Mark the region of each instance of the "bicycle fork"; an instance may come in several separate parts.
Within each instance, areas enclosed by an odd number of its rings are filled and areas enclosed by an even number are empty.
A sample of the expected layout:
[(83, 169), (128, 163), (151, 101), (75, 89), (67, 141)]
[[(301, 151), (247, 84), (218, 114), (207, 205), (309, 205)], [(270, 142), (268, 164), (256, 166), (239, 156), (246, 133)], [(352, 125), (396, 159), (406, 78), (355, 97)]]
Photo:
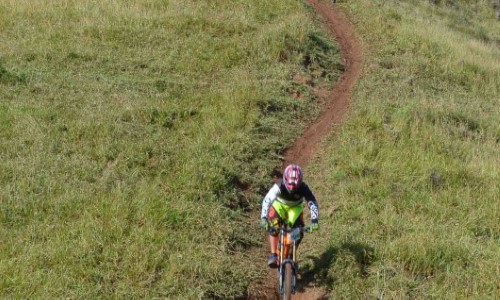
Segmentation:
[[(285, 239), (286, 234), (280, 234), (279, 242), (278, 246), (279, 252), (279, 266), (278, 270), (279, 282), (279, 293), (282, 294), (284, 293), (284, 285), (286, 273), (286, 266), (288, 263), (291, 267), (292, 273), (292, 289), (291, 293), (294, 294), (296, 293), (297, 285), (296, 286), (297, 278), (297, 263), (295, 262), (296, 252), (296, 241), (289, 238)], [(293, 251), (290, 256), (290, 250)]]

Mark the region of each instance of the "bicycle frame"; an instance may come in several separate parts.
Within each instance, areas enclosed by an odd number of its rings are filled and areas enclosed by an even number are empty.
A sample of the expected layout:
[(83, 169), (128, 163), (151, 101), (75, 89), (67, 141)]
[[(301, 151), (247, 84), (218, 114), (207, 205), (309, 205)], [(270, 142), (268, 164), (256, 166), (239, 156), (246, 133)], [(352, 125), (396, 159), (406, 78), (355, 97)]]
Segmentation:
[[(284, 296), (285, 299), (288, 299), (289, 294), (295, 294), (297, 289), (297, 278), (298, 265), (296, 261), (297, 255), (296, 251), (297, 243), (301, 237), (301, 233), (309, 231), (309, 228), (299, 227), (295, 228), (291, 228), (285, 220), (276, 230), (278, 231), (278, 252), (279, 264), (278, 268), (279, 284), (279, 293)], [(287, 278), (287, 269), (290, 273), (291, 279)], [(286, 268), (288, 264), (290, 267)]]

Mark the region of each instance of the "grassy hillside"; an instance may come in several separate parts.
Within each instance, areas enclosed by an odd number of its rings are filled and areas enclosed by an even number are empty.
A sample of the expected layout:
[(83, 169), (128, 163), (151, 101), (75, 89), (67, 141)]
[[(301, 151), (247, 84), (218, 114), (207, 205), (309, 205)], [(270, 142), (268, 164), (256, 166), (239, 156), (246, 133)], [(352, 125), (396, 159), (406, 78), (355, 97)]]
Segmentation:
[[(332, 83), (338, 76), (338, 50), (314, 22), (308, 9), (301, 1), (189, 1), (185, 0), (107, 1), (6, 0), (0, 2), (0, 248), (0, 298), (146, 298), (159, 297), (186, 298), (243, 296), (249, 281), (265, 274), (264, 262), (257, 265), (245, 248), (262, 243), (260, 234), (243, 213), (260, 205), (260, 196), (270, 183), (269, 174), (286, 145), (292, 142), (298, 130), (317, 113), (317, 101), (306, 83), (317, 85)], [(290, 130), (289, 123), (292, 119), (296, 127)]]
[[(500, 145), (500, 22), (496, 21), (489, 1), (407, 1), (377, 0), (347, 1), (338, 4), (349, 12), (365, 45), (365, 70), (353, 97), (350, 118), (337, 135), (323, 144), (326, 149), (308, 169), (308, 173), (321, 175), (312, 182), (319, 191), (322, 207), (323, 238), (328, 240), (308, 262), (307, 271), (316, 272), (320, 282), (331, 291), (332, 298), (359, 299), (495, 299), (500, 293), (498, 282), (500, 254)], [(320, 262), (330, 267), (319, 268)]]
[[(0, 298), (231, 298), (244, 295), (249, 281), (265, 275), (264, 264), (256, 264), (247, 248), (260, 245), (261, 237), (254, 224), (249, 224), (245, 212), (257, 208), (269, 182), (268, 175), (295, 134), (288, 122), (299, 118), (301, 127), (317, 113), (317, 101), (304, 81), (318, 86), (337, 80), (338, 50), (314, 22), (304, 3), (295, 0), (205, 1), (150, 0), (146, 1), (4, 1), (0, 4)], [(365, 68), (353, 98), (350, 118), (337, 134), (324, 143), (324, 149), (305, 174), (318, 196), (322, 210), (322, 233), (308, 236), (303, 247), (302, 274), (315, 273), (316, 284), (330, 290), (333, 298), (494, 298), (499, 294), (500, 228), (499, 166), (500, 114), (500, 26), (488, 1), (337, 0), (350, 15), (365, 45)]]

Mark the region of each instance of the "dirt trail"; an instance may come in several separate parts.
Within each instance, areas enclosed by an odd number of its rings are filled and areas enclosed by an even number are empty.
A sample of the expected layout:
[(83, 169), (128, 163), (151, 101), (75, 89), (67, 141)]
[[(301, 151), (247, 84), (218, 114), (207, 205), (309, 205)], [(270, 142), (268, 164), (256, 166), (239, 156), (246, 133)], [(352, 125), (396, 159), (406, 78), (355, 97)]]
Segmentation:
[[(362, 58), (362, 48), (355, 36), (351, 23), (336, 7), (325, 0), (307, 0), (325, 24), (340, 46), (342, 63), (345, 67), (345, 71), (331, 90), (315, 90), (316, 94), (324, 101), (325, 105), (319, 116), (302, 134), (286, 152), (281, 170), (290, 163), (294, 163), (305, 166), (318, 148), (323, 137), (330, 133), (333, 125), (341, 123), (345, 118), (348, 110), (350, 97), (361, 72)], [(270, 270), (265, 282), (252, 283), (250, 290), (251, 294), (247, 295), (246, 299), (278, 299), (276, 271)], [(292, 299), (328, 299), (327, 292), (319, 287), (314, 287), (314, 278), (301, 278), (302, 281), (308, 281), (307, 287), (299, 285), (299, 289)], [(267, 255), (267, 246), (259, 256), (259, 263), (263, 263)]]
[(355, 36), (351, 25), (348, 19), (333, 6), (326, 1), (322, 0), (307, 0), (310, 4), (321, 17), (323, 21), (338, 42), (341, 50), (341, 58), (346, 70), (341, 76), (340, 80), (336, 83), (332, 91), (317, 91), (318, 96), (324, 98), (326, 104), (320, 116), (312, 123), (286, 152), (285, 157), (284, 166), (290, 163), (295, 163), (305, 167), (312, 154), (316, 151), (320, 144), (321, 139), (331, 131), (332, 125), (340, 123), (345, 117), (348, 110), (349, 100), (354, 86), (360, 74), (361, 69), (362, 51), (361, 47)]

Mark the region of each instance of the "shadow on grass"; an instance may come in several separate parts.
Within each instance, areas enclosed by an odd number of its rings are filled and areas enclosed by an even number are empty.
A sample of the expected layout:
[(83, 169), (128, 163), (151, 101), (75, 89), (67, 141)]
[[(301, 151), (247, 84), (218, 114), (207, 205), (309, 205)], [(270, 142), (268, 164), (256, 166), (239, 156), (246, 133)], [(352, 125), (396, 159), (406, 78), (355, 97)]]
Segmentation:
[(370, 246), (358, 243), (343, 243), (341, 248), (349, 251), (353, 255), (354, 255), (359, 268), (359, 273), (362, 278), (367, 278), (369, 274), (368, 269), (374, 260), (374, 248)]
[[(368, 277), (368, 268), (373, 263), (374, 257), (374, 247), (359, 243), (347, 242), (337, 247), (329, 247), (318, 257), (308, 256), (307, 258), (312, 260), (312, 266), (307, 266), (302, 269), (298, 268), (301, 275), (298, 285), (298, 291), (303, 292), (308, 288), (316, 286), (323, 288), (328, 294), (328, 290), (335, 284), (335, 277), (328, 274), (331, 265), (333, 265), (338, 258), (339, 251), (346, 251), (354, 256), (359, 268), (359, 273), (362, 278)], [(328, 299), (328, 295), (326, 294), (318, 299)]]

